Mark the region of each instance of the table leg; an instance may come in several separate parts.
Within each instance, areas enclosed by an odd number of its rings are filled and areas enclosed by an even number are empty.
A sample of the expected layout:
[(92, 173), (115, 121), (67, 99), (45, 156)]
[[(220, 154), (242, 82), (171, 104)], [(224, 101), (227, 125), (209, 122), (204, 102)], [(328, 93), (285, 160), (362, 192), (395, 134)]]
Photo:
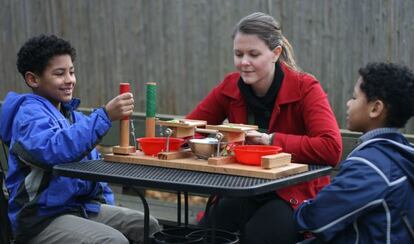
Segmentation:
[(184, 197), (185, 213), (185, 225), (187, 228), (189, 220), (189, 216), (188, 211), (189, 213), (188, 198), (188, 192), (184, 192)]
[(181, 224), (181, 193), (179, 190), (177, 193), (177, 223), (179, 227)]
[(142, 194), (138, 189), (132, 188), (137, 194), (140, 198), (143, 204), (144, 208), (144, 244), (150, 244), (149, 233), (149, 207), (147, 202), (145, 198)]
[[(189, 213), (188, 198), (188, 192), (184, 192), (184, 204), (185, 216), (184, 223), (187, 228), (189, 221), (189, 216), (188, 211)], [(179, 227), (181, 224), (181, 207), (182, 209), (181, 202), (181, 192), (177, 192), (177, 223)]]
[[(216, 235), (216, 215), (217, 211), (213, 211), (212, 218), (212, 243), (215, 243)], [(214, 208), (215, 206), (213, 205), (212, 207)], [(215, 200), (218, 201), (218, 200), (219, 199)]]
[(204, 212), (205, 216), (207, 215), (209, 211), (213, 201), (216, 197), (217, 196), (209, 196), (208, 200), (206, 204), (205, 213)]
[[(219, 196), (210, 196), (208, 199), (206, 206), (205, 212), (205, 216), (208, 217), (209, 215), (209, 212), (211, 208), (214, 208), (214, 204), (213, 202), (214, 200), (217, 204), (219, 200)], [(212, 243), (215, 243), (216, 235), (216, 214), (214, 211), (213, 214), (210, 215), (211, 217), (211, 225), (212, 237), (211, 239)], [(207, 239), (204, 235), (204, 242), (205, 244)], [(208, 228), (205, 232), (206, 236), (208, 233)]]

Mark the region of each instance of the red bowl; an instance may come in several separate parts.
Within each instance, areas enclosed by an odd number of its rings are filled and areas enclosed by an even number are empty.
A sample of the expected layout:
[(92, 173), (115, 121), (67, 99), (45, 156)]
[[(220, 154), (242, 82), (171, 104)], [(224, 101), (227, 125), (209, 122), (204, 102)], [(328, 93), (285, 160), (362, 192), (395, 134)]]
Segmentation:
[[(145, 137), (143, 138), (139, 138), (135, 140), (140, 144), (140, 148), (144, 153), (146, 155), (157, 155), (159, 152), (166, 151), (166, 146), (167, 138), (165, 137)], [(169, 151), (178, 151), (183, 143), (184, 143), (184, 139), (178, 138), (169, 138)]]
[(234, 148), (234, 151), (235, 157), (237, 161), (238, 162), (242, 164), (253, 165), (261, 165), (261, 156), (276, 154), (282, 151), (282, 148), (277, 146), (265, 145), (239, 145)]

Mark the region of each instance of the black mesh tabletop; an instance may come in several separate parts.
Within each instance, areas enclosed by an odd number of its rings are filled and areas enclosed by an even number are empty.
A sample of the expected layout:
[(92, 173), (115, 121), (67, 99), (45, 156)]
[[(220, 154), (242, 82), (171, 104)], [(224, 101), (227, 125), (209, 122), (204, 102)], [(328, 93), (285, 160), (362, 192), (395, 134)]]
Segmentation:
[(240, 176), (219, 174), (168, 168), (149, 166), (144, 165), (113, 162), (101, 160), (92, 160), (90, 161), (72, 163), (54, 166), (53, 171), (55, 175), (65, 176), (90, 180), (107, 182), (140, 187), (162, 189), (198, 193), (213, 194), (231, 196), (250, 196), (268, 192), (283, 187), (301, 182), (310, 180), (330, 173), (332, 167), (326, 166), (310, 165), (309, 171), (273, 180)]

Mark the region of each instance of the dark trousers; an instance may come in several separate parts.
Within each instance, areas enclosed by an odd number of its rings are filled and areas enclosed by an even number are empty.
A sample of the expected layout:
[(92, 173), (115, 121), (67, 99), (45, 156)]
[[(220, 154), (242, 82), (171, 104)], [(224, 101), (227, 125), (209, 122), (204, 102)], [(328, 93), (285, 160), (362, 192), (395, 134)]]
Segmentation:
[(298, 239), (298, 234), (295, 228), (293, 217), (293, 208), (273, 192), (249, 198), (220, 198), (213, 204), (208, 212), (200, 222), (199, 225), (203, 227), (212, 227), (213, 214), (215, 218), (215, 228), (226, 230), (230, 232), (241, 232), (241, 244), (273, 244), (280, 243), (284, 244), (295, 243)]

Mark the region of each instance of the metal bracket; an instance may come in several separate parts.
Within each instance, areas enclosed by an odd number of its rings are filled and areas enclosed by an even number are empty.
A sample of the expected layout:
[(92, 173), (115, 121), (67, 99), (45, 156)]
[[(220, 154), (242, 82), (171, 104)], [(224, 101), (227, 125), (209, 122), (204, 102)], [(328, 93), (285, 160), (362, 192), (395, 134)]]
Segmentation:
[(165, 132), (163, 133), (165, 133), (167, 138), (166, 143), (166, 152), (169, 152), (170, 136), (173, 134), (173, 130), (169, 128), (166, 128)]

